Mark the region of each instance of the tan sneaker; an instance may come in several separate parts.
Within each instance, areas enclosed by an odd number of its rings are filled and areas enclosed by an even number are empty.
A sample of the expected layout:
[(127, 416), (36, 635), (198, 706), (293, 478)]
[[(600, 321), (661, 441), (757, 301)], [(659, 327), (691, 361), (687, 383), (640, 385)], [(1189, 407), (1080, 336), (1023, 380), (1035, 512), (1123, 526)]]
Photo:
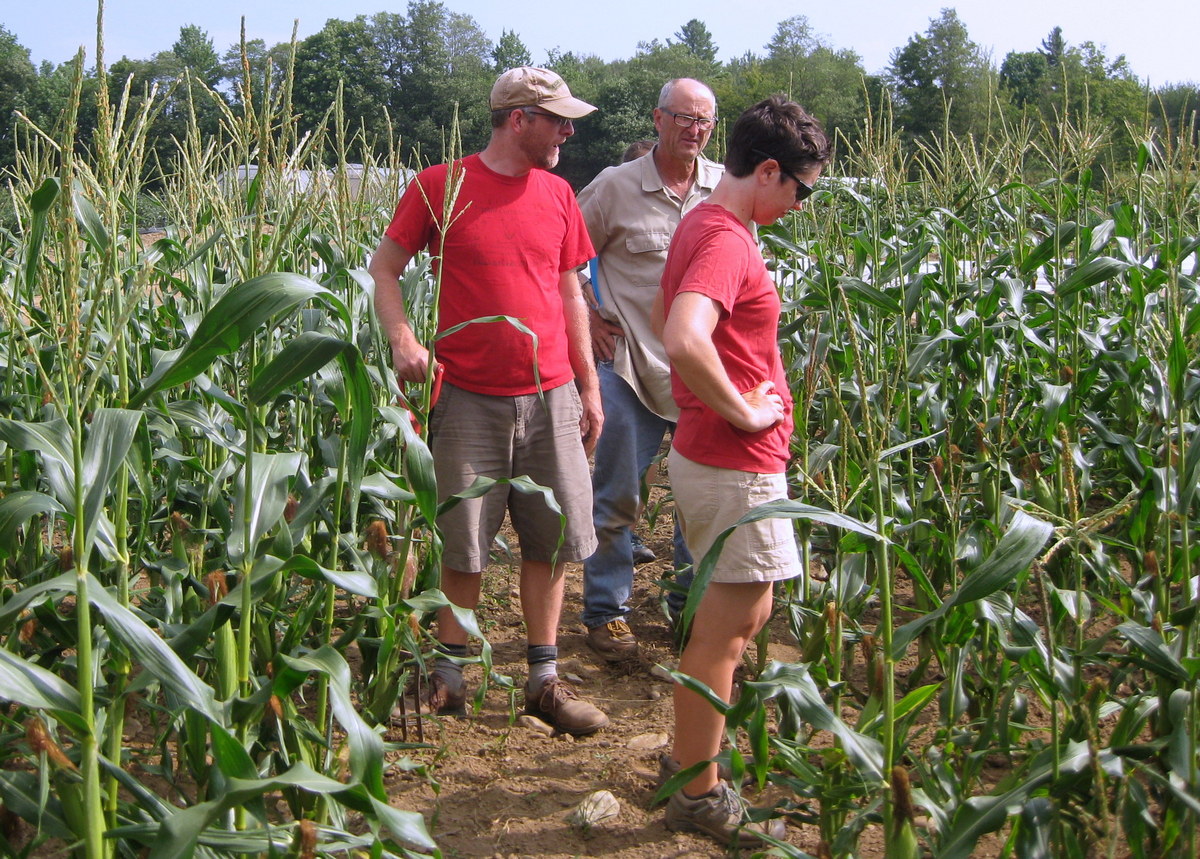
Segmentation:
[(671, 796), (666, 807), (666, 826), (670, 831), (699, 832), (709, 835), (724, 845), (747, 847), (761, 844), (763, 834), (780, 841), (786, 836), (786, 824), (779, 819), (751, 823), (746, 820), (746, 804), (724, 781), (719, 781), (712, 792), (697, 798), (687, 797), (681, 789)]
[[(669, 779), (679, 773), (682, 769), (681, 764), (668, 753), (662, 753), (659, 758), (659, 785), (665, 784)], [(732, 784), (733, 780), (731, 767), (727, 761), (719, 759), (717, 772), (718, 778)], [(748, 770), (743, 774), (742, 785), (747, 786), (754, 784), (755, 780), (753, 773)]]
[(589, 734), (607, 725), (609, 721), (607, 716), (593, 705), (580, 699), (574, 690), (556, 675), (546, 681), (539, 692), (533, 694), (527, 682), (525, 688), (526, 712), (550, 724), (558, 731), (578, 736)]
[(587, 635), (587, 644), (608, 662), (619, 662), (635, 658), (638, 654), (638, 642), (625, 620), (620, 617), (603, 625), (589, 628)]

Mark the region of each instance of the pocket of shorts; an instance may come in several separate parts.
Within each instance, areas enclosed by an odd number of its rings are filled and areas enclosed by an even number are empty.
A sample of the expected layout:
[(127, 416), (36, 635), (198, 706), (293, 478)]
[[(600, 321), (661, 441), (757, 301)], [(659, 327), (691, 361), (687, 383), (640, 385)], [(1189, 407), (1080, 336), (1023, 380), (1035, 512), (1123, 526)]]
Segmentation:
[(577, 385), (573, 381), (567, 384), (571, 400), (573, 417), (576, 424), (582, 418), (583, 412), (582, 400)]
[(743, 472), (744, 478), (743, 485), (746, 490), (748, 499), (753, 507), (768, 502), (787, 499), (787, 490), (785, 481), (780, 486), (780, 475), (769, 473)]
[(447, 413), (450, 401), (455, 395), (458, 389), (452, 385), (444, 383), (436, 404), (430, 414), (428, 423), (429, 427), (429, 432), (431, 435), (437, 432), (444, 421), (444, 415)]

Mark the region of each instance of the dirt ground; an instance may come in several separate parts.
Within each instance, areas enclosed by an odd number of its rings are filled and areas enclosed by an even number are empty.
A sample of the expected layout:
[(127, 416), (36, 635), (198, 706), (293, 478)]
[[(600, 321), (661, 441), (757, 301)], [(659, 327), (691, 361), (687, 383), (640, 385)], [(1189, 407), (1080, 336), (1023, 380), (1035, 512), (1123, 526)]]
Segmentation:
[[(393, 773), (389, 786), (394, 805), (423, 814), (445, 857), (562, 857), (597, 856), (631, 859), (726, 856), (726, 849), (703, 836), (673, 833), (664, 827), (662, 807), (652, 808), (660, 754), (668, 749), (672, 725), (671, 684), (652, 673), (655, 665), (675, 666), (678, 656), (659, 604), (658, 580), (670, 564), (670, 515), (663, 514), (654, 533), (641, 532), (660, 560), (638, 567), (629, 623), (640, 640), (641, 656), (637, 662), (614, 665), (602, 661), (585, 643), (585, 628), (580, 621), (582, 567), (571, 564), (559, 637), (559, 673), (577, 683), (577, 691), (609, 714), (610, 726), (588, 737), (548, 736), (514, 721), (523, 706), (522, 686), (525, 675), (525, 646), (514, 567), (495, 565), (486, 572), (480, 622), (494, 649), (494, 670), (513, 678), (515, 693), (492, 687), (479, 714), (463, 718), (425, 718), (426, 740), (440, 746), (438, 754), (413, 754), (414, 760), (436, 761), (433, 774), (437, 787), (403, 773)], [(596, 790), (610, 790), (620, 805), (619, 814), (582, 833), (568, 822), (567, 815), (584, 797)], [(816, 828), (790, 826), (788, 840), (802, 850), (816, 854)], [(771, 657), (794, 661), (785, 625), (773, 625)], [(770, 784), (762, 796), (747, 794), (755, 804), (772, 800)], [(467, 668), (472, 690), (479, 684), (480, 669)], [(400, 740), (397, 730), (388, 739)]]

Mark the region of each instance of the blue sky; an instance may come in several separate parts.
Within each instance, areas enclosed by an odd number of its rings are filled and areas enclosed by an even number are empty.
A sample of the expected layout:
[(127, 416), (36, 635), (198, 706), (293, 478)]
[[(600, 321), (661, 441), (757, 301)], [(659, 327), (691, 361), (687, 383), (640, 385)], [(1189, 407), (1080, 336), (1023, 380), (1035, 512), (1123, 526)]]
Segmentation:
[[(954, 6), (974, 40), (990, 51), (998, 64), (1009, 50), (1033, 50), (1056, 24), (1071, 45), (1090, 40), (1106, 47), (1109, 57), (1124, 53), (1138, 76), (1156, 86), (1171, 82), (1200, 81), (1200, 56), (1194, 38), (1200, 27), (1200, 4), (1192, 0), (994, 0), (839, 0), (821, 5), (759, 0), (694, 0), (686, 4), (615, 0), (598, 3), (502, 3), (495, 0), (444, 0), (449, 9), (471, 15), (494, 42), (505, 28), (517, 32), (539, 63), (551, 47), (613, 59), (631, 57), (639, 40), (671, 38), (690, 17), (702, 20), (713, 35), (722, 60), (763, 49), (780, 21), (797, 14), (806, 14), (813, 29), (836, 48), (851, 48), (861, 55), (867, 72), (878, 72), (887, 65), (891, 52), (925, 29), (943, 6)], [(139, 0), (107, 0), (105, 14), (105, 58), (145, 58), (172, 45), (182, 25), (197, 24), (208, 32), (220, 52), (238, 41), (241, 16), (246, 16), (247, 35), (272, 44), (289, 40), (296, 19), (301, 38), (319, 30), (330, 16), (344, 19), (385, 10), (404, 11), (408, 0), (343, 0), (337, 3), (302, 0), (211, 0), (200, 3)], [(0, 21), (38, 61), (63, 62), (84, 45), (89, 61), (94, 60), (97, 6), (94, 0), (6, 0)]]

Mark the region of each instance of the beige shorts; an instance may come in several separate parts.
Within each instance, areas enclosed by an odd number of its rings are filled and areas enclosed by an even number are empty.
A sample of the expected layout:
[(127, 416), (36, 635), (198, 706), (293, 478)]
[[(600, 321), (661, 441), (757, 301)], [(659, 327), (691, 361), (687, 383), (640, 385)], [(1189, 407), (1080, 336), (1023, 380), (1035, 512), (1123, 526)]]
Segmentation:
[[(686, 544), (698, 563), (713, 545), (719, 535), (753, 509), (767, 502), (788, 498), (785, 474), (762, 474), (715, 467), (692, 462), (672, 448), (667, 460), (676, 508), (681, 517)], [(769, 518), (739, 527), (726, 541), (717, 562), (711, 581), (723, 583), (742, 583), (775, 581), (796, 577), (802, 571), (791, 519)]]
[(592, 554), (596, 548), (589, 467), (579, 428), (582, 408), (576, 385), (572, 382), (544, 392), (545, 403), (536, 395), (509, 397), (481, 395), (445, 383), (430, 420), (431, 448), (437, 476), (439, 502), (469, 487), (479, 475), (495, 479), (527, 476), (539, 485), (551, 489), (562, 515), (549, 507), (543, 494), (523, 492), (506, 484), (499, 485), (480, 498), (466, 499), (437, 518), (444, 537), (443, 562), (452, 569), (469, 573), (481, 572), (488, 565), (489, 549), (508, 511), (524, 560), (542, 562), (578, 562)]

